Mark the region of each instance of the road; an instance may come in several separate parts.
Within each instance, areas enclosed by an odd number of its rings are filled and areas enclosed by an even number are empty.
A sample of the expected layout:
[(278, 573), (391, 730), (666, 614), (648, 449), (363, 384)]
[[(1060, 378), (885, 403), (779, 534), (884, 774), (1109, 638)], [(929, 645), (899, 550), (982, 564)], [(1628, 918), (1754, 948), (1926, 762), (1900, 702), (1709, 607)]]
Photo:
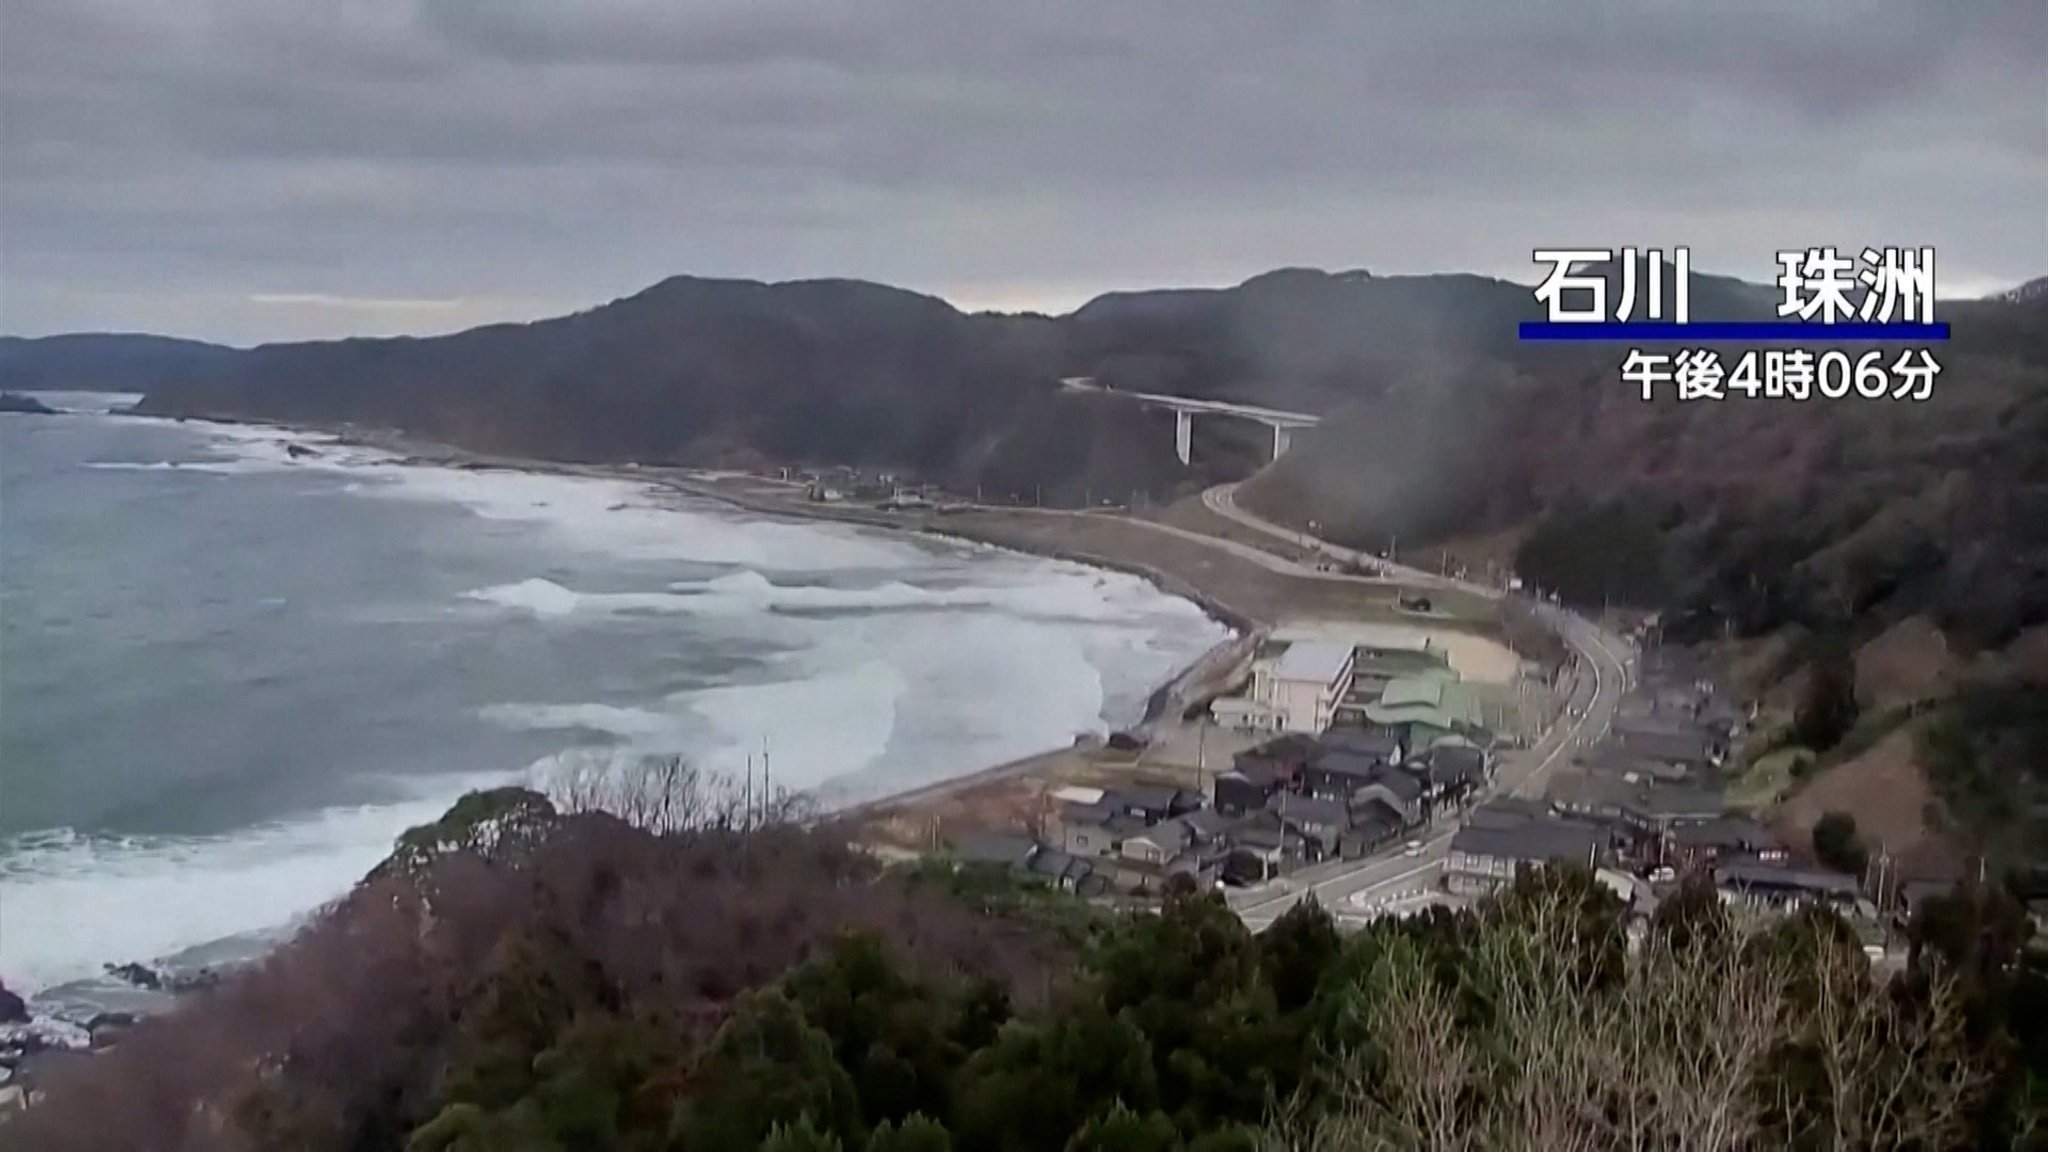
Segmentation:
[[(1534, 746), (1504, 753), (1491, 790), (1496, 794), (1529, 797), (1540, 795), (1547, 776), (1575, 750), (1606, 735), (1632, 672), (1632, 653), (1627, 642), (1579, 616), (1557, 606), (1536, 602), (1533, 610), (1574, 652), (1563, 722), (1554, 724)], [(1343, 919), (1358, 918), (1357, 906), (1434, 886), (1455, 827), (1446, 824), (1433, 827), (1412, 856), (1399, 847), (1391, 855), (1312, 866), (1272, 883), (1230, 892), (1230, 904), (1251, 928), (1259, 931), (1311, 892), (1321, 904)], [(1235, 505), (1229, 485), (1223, 485), (1203, 493), (1204, 505), (1240, 524), (1292, 543), (1318, 547), (1343, 562), (1354, 562), (1405, 582), (1432, 582), (1498, 598), (1501, 590), (1413, 569), (1324, 542), (1263, 520)]]
[[(1326, 581), (1386, 587), (1422, 582), (1441, 584), (1443, 579), (1431, 573), (1413, 577), (1323, 570), (1251, 544), (1105, 508), (1065, 508), (994, 504), (975, 504), (969, 501), (960, 506), (1011, 515), (1034, 515), (1052, 518), (1097, 517), (1209, 547), (1278, 574)], [(806, 499), (804, 483), (748, 475), (749, 487), (736, 491), (687, 470), (665, 470), (657, 474), (662, 481), (686, 493), (731, 503), (769, 513), (897, 527), (904, 525), (864, 503), (854, 502), (821, 505)], [(1258, 530), (1276, 532), (1298, 544), (1302, 536), (1255, 520)], [(593, 467), (591, 475), (612, 476), (617, 474)], [(1235, 519), (1248, 515), (1234, 510), (1224, 513)], [(1398, 569), (1401, 574), (1417, 570)]]

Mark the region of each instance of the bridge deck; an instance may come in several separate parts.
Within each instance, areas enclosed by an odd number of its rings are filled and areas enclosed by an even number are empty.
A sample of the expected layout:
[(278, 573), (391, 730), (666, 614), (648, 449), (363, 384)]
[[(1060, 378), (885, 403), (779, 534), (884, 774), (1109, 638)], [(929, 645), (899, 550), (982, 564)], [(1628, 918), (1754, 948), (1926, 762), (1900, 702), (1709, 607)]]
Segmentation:
[(1277, 427), (1311, 427), (1320, 423), (1321, 416), (1229, 402), (1161, 394), (1123, 391), (1097, 384), (1091, 377), (1071, 377), (1062, 379), (1062, 387), (1074, 391), (1097, 392), (1127, 398), (1147, 406), (1162, 407), (1177, 411), (1210, 413), (1251, 419)]

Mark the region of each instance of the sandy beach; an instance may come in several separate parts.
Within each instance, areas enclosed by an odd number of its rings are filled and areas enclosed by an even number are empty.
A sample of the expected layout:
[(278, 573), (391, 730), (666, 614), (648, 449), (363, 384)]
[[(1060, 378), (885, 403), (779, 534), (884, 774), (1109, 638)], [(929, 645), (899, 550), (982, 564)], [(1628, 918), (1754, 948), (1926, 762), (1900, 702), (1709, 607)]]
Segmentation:
[(1400, 581), (1331, 577), (1302, 570), (1280, 542), (1244, 533), (1210, 533), (1192, 498), (1161, 516), (1134, 516), (1111, 511), (973, 506), (886, 511), (855, 501), (810, 501), (799, 484), (751, 473), (624, 464), (576, 464), (479, 453), (381, 430), (283, 426), (393, 453), (407, 462), (445, 467), (551, 473), (635, 482), (695, 499), (711, 500), (767, 517), (828, 521), (898, 532), (941, 536), (1138, 575), (1171, 595), (1192, 601), (1234, 633), (1152, 692), (1144, 726), (1149, 746), (1136, 753), (1114, 753), (1094, 741), (1050, 749), (851, 806), (833, 815), (855, 826), (862, 840), (903, 851), (920, 851), (964, 832), (1033, 828), (1049, 810), (1048, 792), (1064, 785), (1138, 782), (1200, 787), (1206, 783), (1205, 756), (1224, 764), (1242, 736), (1215, 731), (1201, 738), (1216, 746), (1190, 749), (1180, 717), (1194, 703), (1225, 691), (1243, 672), (1257, 638), (1287, 625), (1343, 629), (1361, 642), (1416, 643), (1426, 637), (1446, 648), (1463, 675), (1483, 683), (1508, 683), (1519, 663), (1478, 604), (1457, 604), (1427, 615), (1402, 609)]

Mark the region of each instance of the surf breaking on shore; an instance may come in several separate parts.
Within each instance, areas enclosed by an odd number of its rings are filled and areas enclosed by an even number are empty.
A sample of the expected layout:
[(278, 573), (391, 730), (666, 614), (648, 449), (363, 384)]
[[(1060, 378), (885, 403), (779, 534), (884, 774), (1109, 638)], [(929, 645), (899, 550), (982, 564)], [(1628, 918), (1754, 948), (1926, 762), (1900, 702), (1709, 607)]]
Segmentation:
[[(1136, 719), (1145, 695), (1227, 634), (1193, 605), (1166, 597), (1137, 577), (1047, 560), (976, 561), (995, 577), (936, 582), (890, 574), (918, 561), (904, 541), (865, 529), (756, 519), (650, 487), (644, 478), (428, 466), (322, 434), (246, 425), (187, 424), (208, 438), (210, 460), (106, 460), (89, 462), (107, 471), (191, 472), (196, 484), (298, 468), (344, 475), (350, 493), (462, 506), (483, 520), (530, 526), (560, 543), (656, 564), (668, 559), (741, 569), (648, 591), (598, 589), (549, 575), (478, 586), (461, 599), (469, 611), (549, 625), (600, 626), (674, 614), (717, 623), (773, 616), (806, 628), (878, 620), (815, 662), (790, 657), (775, 675), (755, 682), (692, 689), (655, 708), (562, 699), (504, 700), (478, 709), (488, 724), (524, 732), (596, 735), (601, 745), (626, 754), (671, 750), (687, 740), (706, 768), (738, 775), (769, 732), (780, 778), (800, 787), (841, 781), (844, 802), (915, 791), (948, 776), (965, 777)], [(328, 808), (218, 836), (97, 836), (54, 827), (0, 842), (0, 878), (11, 924), (1, 972), (14, 987), (66, 1008), (93, 1006), (102, 962), (152, 961), (240, 936), (260, 948), (272, 932), (341, 893), (386, 854), (398, 831), (435, 817), (469, 787), (542, 779), (544, 764), (483, 776), (421, 778), (414, 792), (382, 803)], [(940, 628), (966, 651), (1005, 653), (1015, 679), (995, 682), (979, 665), (933, 669), (916, 684), (885, 660), (848, 660), (886, 632)], [(907, 708), (960, 715), (962, 745), (976, 750), (908, 776), (874, 772)], [(992, 711), (1013, 712), (1026, 700), (1034, 717), (996, 739), (974, 730)], [(832, 586), (827, 579), (850, 568), (872, 568), (879, 574), (858, 587)], [(933, 545), (954, 557), (1000, 550)], [(1105, 664), (1118, 667), (1116, 693), (1105, 682)], [(1020, 621), (1049, 627), (1019, 633)]]

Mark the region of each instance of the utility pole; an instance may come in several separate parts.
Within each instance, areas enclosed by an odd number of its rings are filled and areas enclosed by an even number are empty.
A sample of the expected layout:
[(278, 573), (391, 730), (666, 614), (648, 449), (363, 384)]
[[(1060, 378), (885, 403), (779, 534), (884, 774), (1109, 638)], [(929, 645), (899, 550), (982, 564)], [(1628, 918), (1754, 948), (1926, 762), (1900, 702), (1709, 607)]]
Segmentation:
[(1287, 859), (1286, 835), (1288, 826), (1286, 817), (1287, 801), (1289, 794), (1289, 790), (1283, 786), (1279, 811), (1280, 824), (1279, 835), (1279, 852), (1280, 858), (1278, 866), (1284, 874)]

